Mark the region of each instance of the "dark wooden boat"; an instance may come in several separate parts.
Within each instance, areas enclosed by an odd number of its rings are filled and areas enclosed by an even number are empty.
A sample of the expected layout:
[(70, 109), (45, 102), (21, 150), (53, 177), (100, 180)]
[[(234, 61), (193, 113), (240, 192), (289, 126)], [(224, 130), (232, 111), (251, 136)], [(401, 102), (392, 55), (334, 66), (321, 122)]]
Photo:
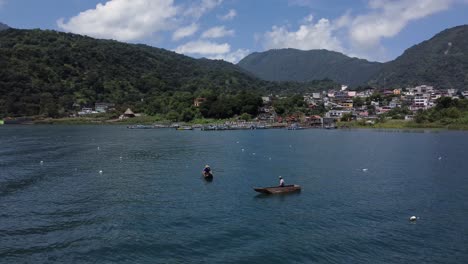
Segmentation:
[(283, 187), (277, 187), (279, 186), (272, 187), (258, 188), (254, 188), (255, 191), (266, 194), (273, 194), (286, 193), (300, 191), (301, 189), (302, 188), (298, 185), (286, 185)]
[(203, 176), (205, 180), (212, 180), (213, 178), (213, 174), (211, 173), (202, 173)]

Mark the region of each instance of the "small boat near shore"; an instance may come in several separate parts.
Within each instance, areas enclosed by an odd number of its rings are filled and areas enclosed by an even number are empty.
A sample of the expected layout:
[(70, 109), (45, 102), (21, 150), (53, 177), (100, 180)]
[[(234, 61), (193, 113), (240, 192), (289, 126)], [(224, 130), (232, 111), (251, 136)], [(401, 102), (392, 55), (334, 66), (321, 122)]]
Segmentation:
[(254, 188), (255, 191), (258, 192), (266, 194), (276, 194), (285, 193), (296, 192), (301, 190), (301, 187), (298, 185), (286, 185), (282, 187), (277, 186), (273, 187), (258, 188)]
[(176, 127), (176, 130), (193, 130), (193, 127), (189, 126), (184, 126), (180, 127)]
[(128, 129), (153, 129), (154, 127), (155, 126), (147, 125), (130, 125), (132, 126), (127, 126)]

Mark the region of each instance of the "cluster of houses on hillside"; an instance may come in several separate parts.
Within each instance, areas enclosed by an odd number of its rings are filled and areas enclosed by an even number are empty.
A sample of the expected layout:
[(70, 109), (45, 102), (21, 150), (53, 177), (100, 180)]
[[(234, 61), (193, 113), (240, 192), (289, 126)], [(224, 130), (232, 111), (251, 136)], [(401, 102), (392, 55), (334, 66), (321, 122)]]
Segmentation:
[[(305, 116), (298, 120), (298, 117), (292, 116), (284, 118), (277, 116), (271, 102), (275, 100), (275, 96), (268, 96), (262, 97), (264, 105), (258, 118), (260, 120), (270, 122), (297, 122), (301, 121), (312, 126), (326, 126), (341, 118), (346, 114), (350, 114), (356, 119), (375, 119), (380, 115), (385, 113), (395, 108), (404, 106), (413, 112), (421, 109), (425, 110), (435, 106), (437, 99), (443, 97), (459, 98), (461, 96), (468, 97), (468, 91), (459, 92), (455, 89), (448, 89), (442, 90), (426, 85), (402, 89), (387, 89), (377, 92), (373, 89), (369, 89), (362, 91), (355, 91), (349, 90), (347, 86), (342, 86), (340, 90), (331, 90), (313, 93), (304, 95), (304, 100), (311, 109), (315, 108), (323, 104), (327, 111), (323, 117), (317, 116)], [(408, 120), (412, 119), (412, 115), (408, 115), (404, 118)], [(376, 94), (380, 95), (381, 100), (378, 100)]]
[[(274, 101), (283, 97), (270, 95), (262, 97), (263, 103), (256, 120), (260, 122), (271, 123), (301, 123), (311, 127), (324, 127), (333, 126), (337, 120), (341, 119), (345, 115), (350, 116), (354, 119), (364, 119), (370, 122), (375, 119), (380, 115), (388, 112), (395, 108), (406, 107), (413, 112), (415, 112), (421, 109), (425, 110), (435, 106), (437, 99), (443, 97), (460, 98), (461, 96), (468, 97), (468, 91), (459, 92), (457, 89), (437, 89), (431, 86), (425, 85), (403, 89), (386, 89), (378, 91), (370, 88), (362, 91), (356, 91), (350, 90), (347, 86), (343, 86), (338, 90), (331, 90), (320, 92), (316, 92), (303, 95), (304, 100), (310, 109), (325, 107), (326, 111), (323, 116), (314, 115), (310, 116), (295, 114), (287, 116), (279, 116), (276, 112), (274, 106)], [(96, 103), (94, 108), (84, 107), (77, 111), (77, 116), (83, 116), (91, 114), (104, 113), (115, 109), (114, 104), (108, 103)], [(118, 119), (123, 119), (131, 117), (139, 116), (139, 114), (135, 114), (128, 108)], [(197, 108), (207, 100), (204, 98), (196, 98), (193, 103)], [(407, 115), (404, 119), (412, 119), (412, 115)]]

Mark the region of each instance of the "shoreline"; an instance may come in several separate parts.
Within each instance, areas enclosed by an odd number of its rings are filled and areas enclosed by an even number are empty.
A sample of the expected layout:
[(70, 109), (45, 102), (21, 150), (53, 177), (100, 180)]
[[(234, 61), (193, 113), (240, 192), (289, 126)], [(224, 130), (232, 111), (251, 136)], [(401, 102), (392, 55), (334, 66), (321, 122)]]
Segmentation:
[[(145, 126), (153, 125), (160, 126), (155, 128), (172, 128), (174, 124), (178, 124), (181, 126), (185, 126), (200, 127), (206, 125), (219, 125), (233, 121), (228, 119), (216, 120), (207, 119), (195, 120), (192, 122), (173, 122), (166, 120), (155, 120), (152, 117), (140, 118), (120, 120), (116, 120), (84, 118), (69, 118), (47, 119), (41, 119), (25, 118), (12, 121), (7, 121), (1, 126), (20, 125), (109, 125), (132, 126), (142, 125)], [(365, 129), (376, 130), (380, 129), (387, 130), (395, 129), (400, 130), (456, 130), (468, 131), (468, 124), (447, 124), (445, 125), (437, 123), (417, 123), (413, 121), (395, 120), (389, 120), (385, 122), (370, 125), (368, 124), (362, 124), (356, 121), (344, 122), (336, 122), (337, 129)], [(279, 123), (275, 123), (273, 128), (286, 128), (291, 124)], [(302, 129), (327, 129), (322, 127), (305, 127)], [(250, 122), (259, 124), (264, 122), (249, 121)]]

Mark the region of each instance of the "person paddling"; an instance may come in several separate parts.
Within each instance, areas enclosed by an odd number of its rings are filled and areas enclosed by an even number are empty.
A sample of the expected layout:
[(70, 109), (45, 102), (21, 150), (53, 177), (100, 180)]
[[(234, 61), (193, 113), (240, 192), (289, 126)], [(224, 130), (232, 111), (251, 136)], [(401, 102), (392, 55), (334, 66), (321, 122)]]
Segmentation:
[(205, 168), (203, 169), (203, 173), (206, 177), (207, 176), (211, 175), (211, 169), (209, 165), (205, 165)]
[(284, 187), (285, 186), (285, 182), (283, 178), (281, 177), (283, 176), (279, 176), (279, 187)]

